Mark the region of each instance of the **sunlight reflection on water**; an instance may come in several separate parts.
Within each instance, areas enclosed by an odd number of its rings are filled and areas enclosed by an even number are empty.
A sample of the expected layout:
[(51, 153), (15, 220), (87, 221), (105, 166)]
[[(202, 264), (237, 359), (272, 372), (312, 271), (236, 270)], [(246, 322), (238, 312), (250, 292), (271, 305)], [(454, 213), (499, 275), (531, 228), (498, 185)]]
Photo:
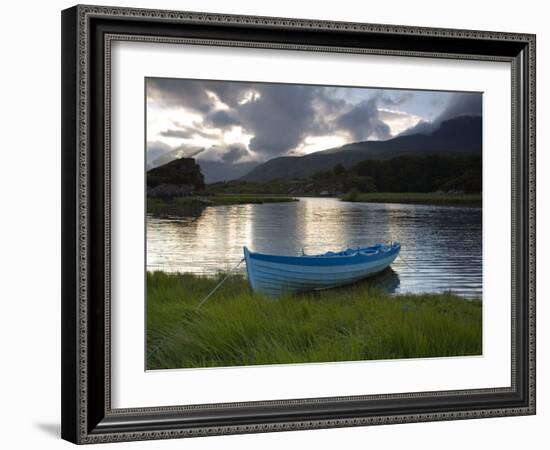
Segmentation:
[(467, 297), (480, 297), (482, 289), (482, 212), (481, 208), (393, 204), (374, 204), (342, 202), (332, 198), (301, 198), (299, 202), (209, 207), (192, 217), (162, 218), (148, 215), (147, 220), (147, 269), (176, 270), (200, 274), (213, 274), (234, 267), (243, 257), (242, 247), (247, 246), (254, 251), (277, 254), (298, 255), (303, 251), (310, 254), (395, 240), (402, 243), (401, 256), (392, 265), (394, 280), (382, 286), (391, 292), (438, 292), (449, 290)]

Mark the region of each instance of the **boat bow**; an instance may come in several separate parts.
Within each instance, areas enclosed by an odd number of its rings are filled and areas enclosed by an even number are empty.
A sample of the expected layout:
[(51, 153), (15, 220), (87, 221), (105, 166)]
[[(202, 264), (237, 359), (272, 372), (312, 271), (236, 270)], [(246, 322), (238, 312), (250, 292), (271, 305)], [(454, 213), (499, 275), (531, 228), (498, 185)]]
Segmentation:
[(393, 262), (399, 253), (401, 245), (397, 242), (393, 242), (388, 245), (382, 244), (372, 246), (314, 255), (290, 256), (265, 254), (250, 251), (247, 247), (243, 248), (249, 282), (253, 290), (273, 297), (277, 297), (284, 294), (320, 289), (326, 289), (352, 283), (381, 272)]

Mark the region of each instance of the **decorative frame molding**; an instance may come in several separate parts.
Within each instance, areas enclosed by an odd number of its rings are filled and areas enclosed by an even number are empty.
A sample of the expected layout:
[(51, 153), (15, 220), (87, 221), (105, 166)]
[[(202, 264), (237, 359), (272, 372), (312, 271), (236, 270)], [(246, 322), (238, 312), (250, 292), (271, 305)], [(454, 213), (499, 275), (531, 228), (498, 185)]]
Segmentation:
[[(76, 443), (89, 443), (352, 426), (535, 414), (535, 35), (524, 34), (310, 20), (91, 6), (76, 6), (62, 12), (62, 154), (62, 224), (63, 228), (62, 269), (62, 437)], [(112, 410), (110, 399), (110, 85), (111, 43), (117, 40), (299, 50), (510, 62), (512, 69), (512, 383), (509, 388), (467, 390), (203, 405), (125, 409)]]

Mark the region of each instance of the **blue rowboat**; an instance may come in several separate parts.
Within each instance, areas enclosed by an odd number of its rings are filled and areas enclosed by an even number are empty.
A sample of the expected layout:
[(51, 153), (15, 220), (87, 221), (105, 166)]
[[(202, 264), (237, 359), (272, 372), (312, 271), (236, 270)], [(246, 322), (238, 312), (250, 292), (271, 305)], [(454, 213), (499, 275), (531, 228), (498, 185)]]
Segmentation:
[(253, 290), (274, 297), (286, 294), (313, 290), (326, 289), (350, 284), (383, 271), (393, 262), (398, 255), (401, 247), (399, 242), (393, 242), (389, 244), (378, 244), (373, 246), (353, 249), (349, 248), (339, 252), (328, 252), (316, 255), (284, 256), (266, 254), (251, 252), (247, 247), (243, 247), (249, 281)]

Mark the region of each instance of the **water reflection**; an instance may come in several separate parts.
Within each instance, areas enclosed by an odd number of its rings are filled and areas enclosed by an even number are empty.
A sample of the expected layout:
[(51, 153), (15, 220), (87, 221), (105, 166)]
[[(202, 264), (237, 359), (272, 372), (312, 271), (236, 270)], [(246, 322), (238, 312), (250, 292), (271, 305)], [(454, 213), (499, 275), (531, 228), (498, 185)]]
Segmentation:
[(209, 207), (196, 217), (161, 218), (152, 216), (147, 217), (147, 257), (148, 269), (177, 270), (202, 274), (214, 273), (231, 268), (240, 261), (244, 244), (257, 252), (298, 255), (302, 252), (315, 253), (394, 240), (402, 242), (401, 256), (392, 265), (396, 281), (383, 287), (391, 292), (438, 292), (450, 290), (465, 296), (481, 296), (482, 283), (481, 212), (480, 208), (392, 204), (366, 204), (342, 202), (329, 198), (302, 198), (300, 202)]

